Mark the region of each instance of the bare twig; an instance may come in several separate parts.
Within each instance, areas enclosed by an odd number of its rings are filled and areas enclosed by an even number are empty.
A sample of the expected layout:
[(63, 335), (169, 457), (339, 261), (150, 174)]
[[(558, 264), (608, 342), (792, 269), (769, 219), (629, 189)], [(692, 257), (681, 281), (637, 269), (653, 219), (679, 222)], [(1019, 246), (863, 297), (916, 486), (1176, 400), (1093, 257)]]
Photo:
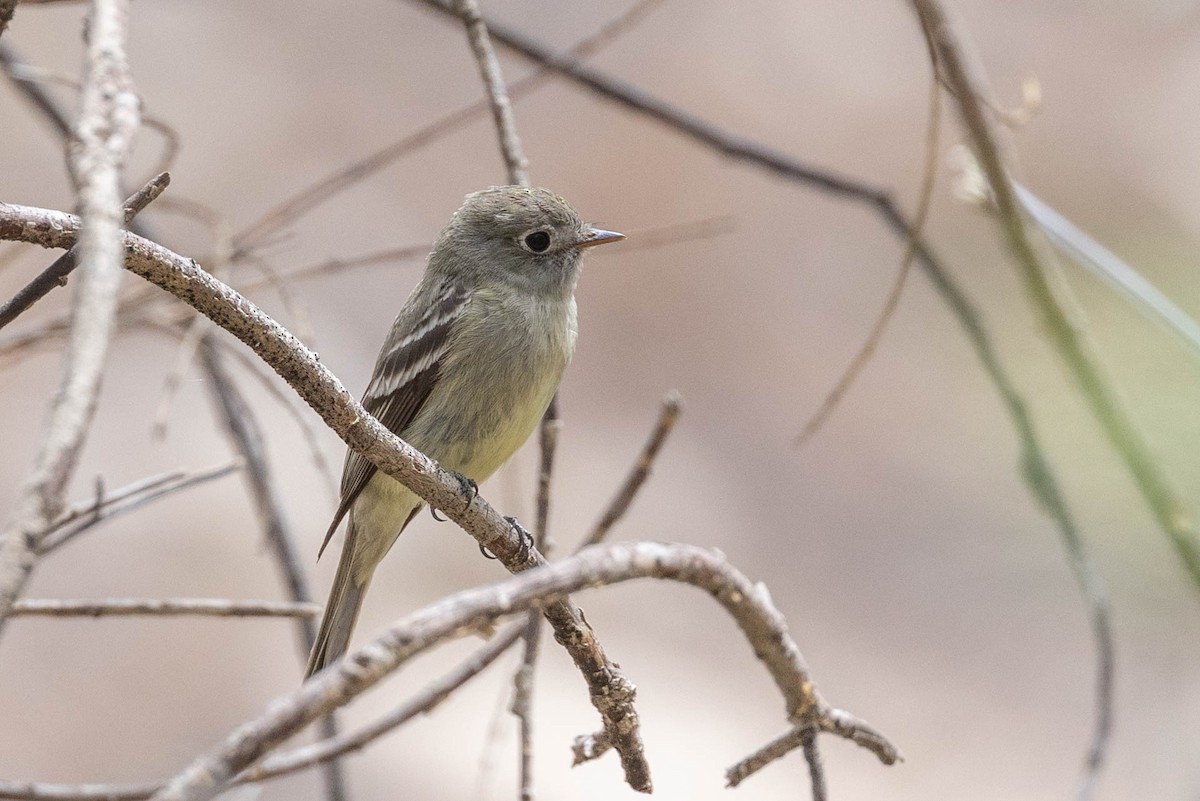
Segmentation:
[(828, 789), (825, 774), (816, 739), (816, 733), (809, 728), (801, 732), (800, 739), (809, 772), (813, 801), (828, 801)]
[(0, 64), (4, 69), (4, 73), (23, 97), (35, 107), (52, 126), (61, 137), (68, 137), (71, 133), (71, 125), (66, 115), (44, 90), (37, 80), (26, 74), (23, 61), (6, 42), (0, 42)]
[[(449, 114), (418, 131), (324, 177), (273, 208), (235, 236), (235, 258), (239, 258), (263, 243), (283, 226), (290, 224), (331, 198), (404, 156), (459, 128), (490, 109), (489, 99), (484, 98)], [(581, 58), (596, 52), (600, 47), (631, 26), (662, 0), (639, 0), (624, 13), (568, 51), (569, 56)], [(535, 73), (512, 83), (507, 94), (512, 100), (525, 95), (544, 83), (549, 73), (543, 68)]]
[(95, 409), (122, 274), (121, 231), (123, 212), (119, 191), (120, 171), (138, 125), (138, 99), (133, 90), (124, 51), (127, 0), (96, 0), (90, 18), (82, 107), (76, 131), (77, 146), (71, 148), (70, 164), (78, 186), (84, 221), (79, 241), (83, 272), (73, 300), (73, 320), (60, 388), (52, 403), (36, 465), (15, 506), (15, 510), (0, 538), (0, 632), (12, 604), (21, 592), (35, 564), (39, 534), (59, 513), (68, 479), (72, 473)]
[(180, 470), (140, 480), (105, 496), (76, 505), (67, 513), (56, 520), (40, 537), (38, 552), (39, 556), (52, 552), (85, 531), (105, 521), (138, 508), (153, 501), (225, 476), (241, 468), (241, 461), (235, 461), (212, 467), (191, 472)]
[(0, 799), (16, 801), (142, 801), (152, 795), (162, 785), (150, 784), (112, 785), (98, 784), (89, 784), (75, 785), (0, 780)]
[(744, 780), (772, 762), (776, 761), (802, 745), (802, 741), (805, 730), (794, 728), (759, 749), (726, 771), (727, 787), (736, 787)]
[[(148, 240), (126, 232), (127, 268), (184, 300), (247, 344), (282, 376), (350, 447), (413, 491), (429, 504), (443, 511), (513, 573), (546, 564), (538, 549), (526, 547), (509, 522), (480, 497), (469, 494), (455, 477), (399, 439), (362, 408), (319, 360), (287, 331), (248, 300), (201, 269), (198, 264)], [(610, 662), (578, 608), (566, 598), (547, 603), (542, 609), (555, 631), (556, 640), (567, 650), (588, 684), (590, 697), (613, 741), (623, 746), (622, 762), (635, 787), (648, 787), (648, 773), (635, 724), (637, 716), (632, 704), (637, 688)], [(0, 237), (65, 248), (75, 243), (79, 219), (63, 212), (0, 203)]]
[[(754, 585), (716, 553), (691, 546), (656, 543), (625, 543), (594, 547), (564, 560), (492, 586), (468, 590), (446, 598), (414, 614), (387, 630), (380, 638), (313, 678), (289, 695), (275, 700), (260, 717), (235, 729), (220, 747), (196, 760), (154, 796), (155, 801), (203, 801), (216, 795), (241, 771), (309, 722), (364, 692), (410, 658), (440, 642), (487, 626), (498, 617), (523, 611), (537, 603), (575, 590), (645, 577), (684, 582), (706, 591), (733, 617), (784, 697), (789, 721), (820, 731), (827, 730), (829, 708), (815, 689), (799, 651), (787, 632), (786, 624), (761, 585)], [(895, 748), (883, 741), (876, 755), (885, 761), (897, 759)]]
[[(24, 287), (11, 299), (0, 307), (0, 328), (5, 327), (35, 303), (47, 294), (56, 286), (64, 286), (70, 273), (75, 269), (78, 263), (78, 245), (62, 255), (32, 281)], [(124, 202), (124, 218), (126, 225), (143, 209), (163, 192), (170, 181), (170, 175), (164, 172), (155, 177)]]
[(656, 425), (628, 476), (587, 538), (581, 543), (580, 548), (599, 543), (605, 539), (611, 529), (624, 515), (649, 475), (654, 461), (677, 421), (680, 413), (681, 399), (678, 393), (672, 390), (664, 397)]
[(518, 135), (510, 101), (497, 58), (491, 44), (486, 25), (481, 18), (477, 0), (454, 0), (454, 8), (465, 24), (468, 36), (486, 91), (498, 136), (501, 151), (511, 184), (529, 187), (528, 161), (525, 155)]
[(318, 604), (272, 601), (237, 601), (226, 599), (153, 599), (118, 598), (95, 600), (32, 599), (18, 600), (13, 607), (11, 616), (85, 617), (148, 616), (277, 617), (308, 619), (320, 612), (321, 608)]
[(238, 782), (258, 782), (288, 774), (359, 750), (383, 735), (419, 715), (429, 713), (454, 691), (486, 668), (520, 639), (524, 629), (524, 625), (512, 624), (453, 670), (424, 688), (418, 695), (377, 721), (356, 732), (321, 741), (286, 753), (269, 757), (261, 764), (244, 772), (237, 778)]
[[(271, 467), (266, 457), (265, 446), (257, 421), (228, 374), (215, 347), (204, 341), (201, 345), (201, 355), (217, 417), (231, 445), (246, 465), (245, 478), (265, 540), (273, 552), (290, 599), (298, 603), (312, 603), (312, 598), (274, 483)], [(299, 651), (305, 655), (311, 646), (315, 632), (311, 621), (300, 621), (297, 626)]]
[(802, 427), (794, 442), (795, 447), (803, 447), (824, 424), (871, 359), (887, 327), (894, 315), (916, 254), (916, 239), (923, 229), (927, 217), (937, 172), (938, 145), (941, 122), (941, 97), (934, 50), (930, 47), (931, 57), (934, 57), (929, 91), (926, 130), (924, 167), (917, 209), (912, 222), (913, 232), (907, 236), (900, 267), (882, 309), (865, 341), (815, 412)]

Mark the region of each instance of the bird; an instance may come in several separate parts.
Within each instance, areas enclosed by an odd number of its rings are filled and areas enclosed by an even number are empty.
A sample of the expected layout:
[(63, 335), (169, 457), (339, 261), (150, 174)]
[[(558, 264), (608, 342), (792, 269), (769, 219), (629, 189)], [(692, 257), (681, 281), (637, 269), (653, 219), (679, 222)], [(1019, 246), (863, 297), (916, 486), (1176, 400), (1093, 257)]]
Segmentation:
[[(625, 235), (587, 225), (564, 199), (543, 188), (500, 186), (469, 194), (439, 235), (427, 259), (425, 272), (398, 314), (380, 350), (361, 405), (391, 431), (473, 487), (487, 479), (526, 441), (551, 403), (574, 350), (577, 333), (575, 290), (585, 249), (625, 239)], [(337, 661), (347, 649), (374, 571), (404, 529), (425, 505), (417, 495), (350, 449), (345, 456), (338, 505), (319, 552), (323, 553), (344, 518), (348, 522), (340, 558), (305, 674), (306, 679)]]

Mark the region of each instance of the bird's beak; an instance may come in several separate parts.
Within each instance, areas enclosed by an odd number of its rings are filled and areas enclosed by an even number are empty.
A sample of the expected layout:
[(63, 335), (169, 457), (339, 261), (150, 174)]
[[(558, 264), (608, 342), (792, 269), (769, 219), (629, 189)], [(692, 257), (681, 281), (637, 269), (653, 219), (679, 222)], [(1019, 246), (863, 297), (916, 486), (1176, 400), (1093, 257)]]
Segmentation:
[(585, 248), (623, 240), (627, 237), (623, 234), (616, 232), (593, 228), (589, 227), (576, 247)]

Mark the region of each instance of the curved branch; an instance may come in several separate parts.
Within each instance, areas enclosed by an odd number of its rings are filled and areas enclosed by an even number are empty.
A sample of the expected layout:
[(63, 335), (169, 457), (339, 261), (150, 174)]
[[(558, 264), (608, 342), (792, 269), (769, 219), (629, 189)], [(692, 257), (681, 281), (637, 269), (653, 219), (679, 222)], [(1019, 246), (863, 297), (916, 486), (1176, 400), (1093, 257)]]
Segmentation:
[[(788, 633), (785, 619), (772, 604), (764, 586), (755, 584), (729, 564), (719, 553), (689, 545), (642, 542), (595, 546), (555, 564), (519, 575), (499, 584), (460, 592), (426, 607), (394, 625), (376, 640), (314, 677), (291, 694), (273, 701), (261, 716), (235, 729), (219, 747), (195, 761), (152, 798), (156, 801), (202, 801), (213, 797), (240, 772), (308, 723), (342, 705), (373, 686), (404, 662), (438, 643), (486, 628), (497, 618), (524, 611), (569, 592), (641, 578), (655, 578), (692, 584), (712, 596), (733, 618), (783, 695), (788, 720), (809, 732), (833, 731), (853, 739), (844, 717), (839, 724), (829, 717), (832, 711), (815, 688), (801, 654)], [(889, 765), (899, 757), (895, 747), (885, 739), (859, 741)]]

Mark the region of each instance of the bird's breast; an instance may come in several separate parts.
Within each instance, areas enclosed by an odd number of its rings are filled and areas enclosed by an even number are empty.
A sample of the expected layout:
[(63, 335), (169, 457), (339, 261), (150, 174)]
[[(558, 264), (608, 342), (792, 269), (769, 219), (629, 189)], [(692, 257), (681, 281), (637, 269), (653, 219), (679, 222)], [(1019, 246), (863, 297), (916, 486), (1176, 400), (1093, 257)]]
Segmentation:
[(535, 428), (556, 391), (574, 348), (576, 329), (574, 298), (544, 299), (478, 289), (471, 301), (471, 308), (454, 333), (455, 340), (443, 364), (435, 388), (407, 432), (407, 440), (449, 469), (456, 470), (480, 482), (487, 478), (522, 445)]

